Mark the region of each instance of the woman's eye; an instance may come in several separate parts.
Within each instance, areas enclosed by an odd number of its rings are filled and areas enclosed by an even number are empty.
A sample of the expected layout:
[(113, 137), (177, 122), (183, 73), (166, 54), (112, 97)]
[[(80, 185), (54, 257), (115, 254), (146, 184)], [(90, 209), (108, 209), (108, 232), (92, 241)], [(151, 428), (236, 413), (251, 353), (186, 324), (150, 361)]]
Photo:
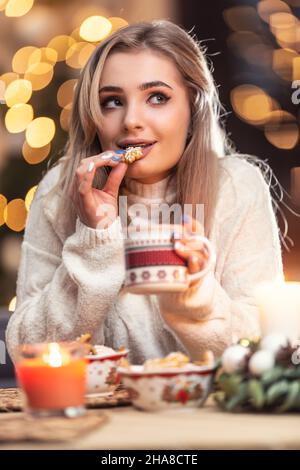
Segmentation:
[(107, 98), (101, 102), (101, 107), (105, 108), (106, 109), (112, 108), (119, 107), (120, 103), (121, 104), (120, 100), (116, 97), (109, 97)]
[[(101, 107), (104, 109), (114, 109), (118, 107), (122, 106), (122, 103), (118, 97), (111, 96), (104, 99), (101, 103)], [(149, 98), (151, 104), (158, 105), (166, 103), (170, 98), (162, 93), (153, 93)]]
[(163, 104), (167, 102), (170, 98), (165, 95), (162, 93), (154, 93), (156, 94), (152, 94), (149, 99), (150, 99), (153, 104)]

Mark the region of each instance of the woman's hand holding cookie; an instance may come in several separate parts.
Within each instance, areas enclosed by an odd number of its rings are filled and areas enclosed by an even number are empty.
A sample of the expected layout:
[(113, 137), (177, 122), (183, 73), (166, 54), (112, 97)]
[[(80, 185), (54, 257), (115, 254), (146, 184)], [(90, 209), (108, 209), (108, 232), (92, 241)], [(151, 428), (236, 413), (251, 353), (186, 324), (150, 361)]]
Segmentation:
[[(129, 165), (123, 162), (122, 158), (117, 152), (111, 151), (107, 151), (100, 154), (82, 159), (76, 171), (72, 194), (71, 198), (76, 208), (78, 216), (83, 223), (89, 227), (96, 229), (105, 229), (118, 217), (118, 194), (120, 185)], [(93, 181), (97, 169), (109, 165), (112, 169), (102, 190), (97, 189), (92, 186)]]

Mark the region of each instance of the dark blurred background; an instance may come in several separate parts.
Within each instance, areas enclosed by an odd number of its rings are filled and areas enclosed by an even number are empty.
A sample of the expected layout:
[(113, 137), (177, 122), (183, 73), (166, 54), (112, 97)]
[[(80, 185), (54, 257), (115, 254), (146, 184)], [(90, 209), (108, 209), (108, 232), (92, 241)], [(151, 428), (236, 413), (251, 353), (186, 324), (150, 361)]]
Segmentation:
[[(298, 105), (292, 102), (293, 82), (300, 79), (300, 0), (229, 0), (225, 1), (167, 0), (106, 0), (90, 1), (30, 0), (21, 2), (1, 0), (0, 5), (0, 254), (0, 304), (3, 316), (14, 310), (16, 277), (19, 262), (20, 248), (28, 211), (35, 189), (50, 161), (54, 161), (62, 155), (67, 136), (70, 107), (74, 85), (82, 67), (99, 41), (99, 30), (103, 37), (121, 26), (135, 21), (167, 18), (193, 32), (206, 47), (225, 112), (224, 117), (228, 134), (240, 152), (256, 155), (269, 163), (281, 184), (292, 196), (285, 201), (296, 211), (300, 212), (300, 182)], [(283, 210), (289, 224), (289, 234), (295, 246), (288, 251), (283, 247), (285, 275), (287, 280), (300, 280), (300, 220), (283, 206)], [(103, 17), (95, 26), (88, 21), (91, 16)], [(87, 24), (87, 34), (81, 25)]]

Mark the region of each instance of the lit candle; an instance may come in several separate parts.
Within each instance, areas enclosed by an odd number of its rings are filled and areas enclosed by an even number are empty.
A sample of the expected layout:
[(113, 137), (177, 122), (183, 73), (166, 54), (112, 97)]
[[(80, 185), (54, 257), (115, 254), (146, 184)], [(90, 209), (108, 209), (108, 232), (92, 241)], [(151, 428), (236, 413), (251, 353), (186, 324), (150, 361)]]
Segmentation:
[(300, 283), (296, 282), (286, 282), (278, 281), (273, 283), (269, 282), (263, 283), (257, 286), (255, 291), (255, 295), (260, 312), (260, 319), (262, 336), (273, 333), (279, 333), (285, 335), (293, 343), (300, 338)]
[(16, 372), (18, 380), (25, 394), (26, 400), (26, 407), (30, 414), (37, 415), (53, 415), (78, 416), (84, 412), (84, 400), (86, 381), (86, 362), (83, 356), (86, 350), (80, 345), (51, 343), (49, 344), (25, 345), (21, 347), (18, 360), (16, 366)]

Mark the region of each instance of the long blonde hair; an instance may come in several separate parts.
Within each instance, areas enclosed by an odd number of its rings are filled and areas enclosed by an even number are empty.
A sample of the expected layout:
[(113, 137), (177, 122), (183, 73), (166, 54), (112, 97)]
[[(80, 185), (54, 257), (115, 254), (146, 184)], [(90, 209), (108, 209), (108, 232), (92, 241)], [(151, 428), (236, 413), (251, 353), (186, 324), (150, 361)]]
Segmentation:
[[(218, 194), (219, 182), (219, 159), (232, 152), (232, 148), (221, 125), (219, 113), (222, 109), (210, 69), (205, 57), (205, 48), (194, 38), (180, 27), (170, 21), (160, 20), (159, 21), (145, 22), (130, 25), (117, 31), (98, 45), (83, 69), (79, 78), (74, 95), (68, 140), (64, 157), (56, 163), (62, 163), (60, 179), (52, 191), (62, 190), (58, 210), (58, 217), (76, 219), (76, 212), (70, 199), (76, 169), (82, 159), (102, 152), (97, 130), (102, 117), (99, 99), (99, 87), (101, 76), (106, 59), (112, 53), (118, 51), (126, 52), (147, 49), (157, 51), (173, 61), (181, 74), (189, 93), (192, 121), (186, 147), (174, 170), (177, 192), (176, 202), (182, 205), (188, 203), (193, 205), (193, 211), (197, 203), (204, 204), (204, 214), (205, 234), (209, 236)], [(101, 190), (110, 171), (110, 167), (104, 167), (96, 175), (93, 186)], [(250, 163), (256, 161), (249, 156)]]

